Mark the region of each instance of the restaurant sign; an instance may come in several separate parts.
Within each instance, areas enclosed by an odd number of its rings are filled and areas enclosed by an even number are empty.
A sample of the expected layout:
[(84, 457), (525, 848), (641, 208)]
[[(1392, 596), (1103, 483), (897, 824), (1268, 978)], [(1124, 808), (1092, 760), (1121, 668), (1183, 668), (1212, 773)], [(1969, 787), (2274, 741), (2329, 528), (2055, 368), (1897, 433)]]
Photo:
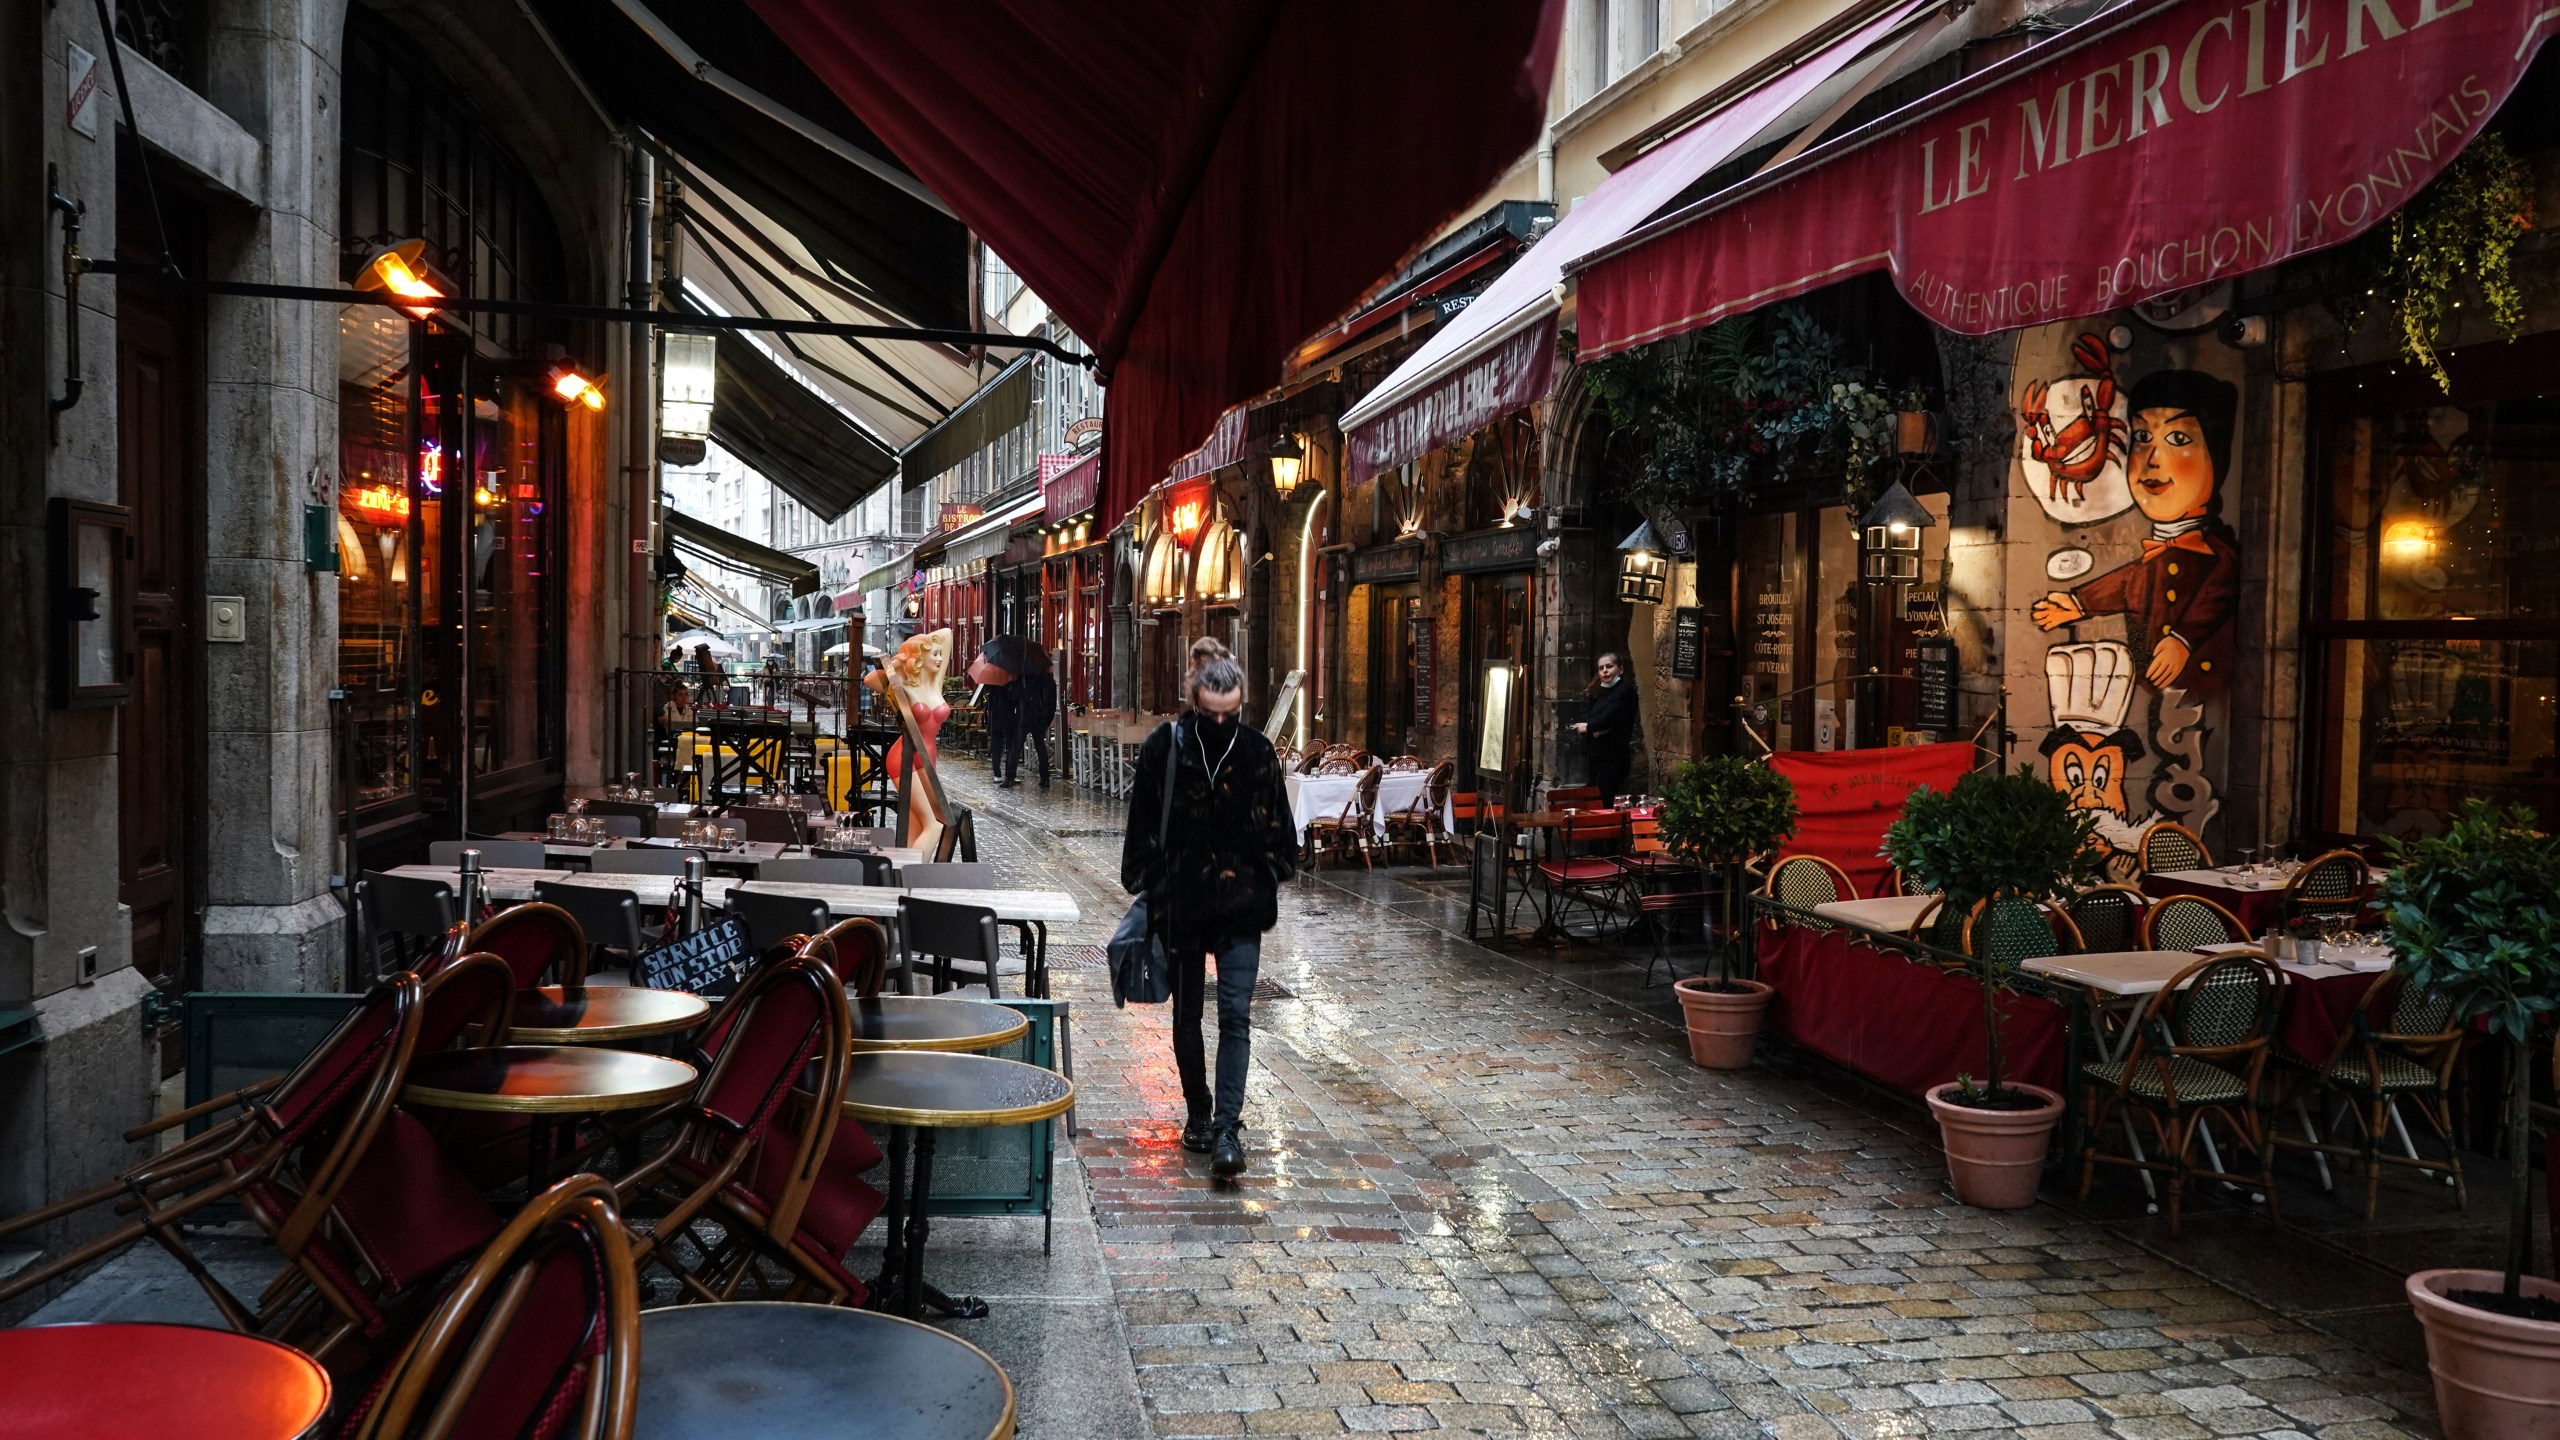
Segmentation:
[(2138, 0), (1970, 78), (1885, 130), (1854, 136), (1643, 228), (1577, 266), (1580, 354), (1585, 361), (1686, 331), (1865, 272), (1884, 271), (1919, 310), (1944, 329), (1976, 335), (2097, 314), (2205, 286), (2348, 241), (2382, 220), (2441, 172), (2499, 108), (2560, 20), (2560, 7), (2493, 0)]
[(1522, 526), (1480, 531), (1444, 540), (1440, 547), (1440, 562), (1443, 573), (1458, 574), (1534, 567), (1540, 535), (1537, 530)]
[(1197, 543), (1209, 520), (1213, 499), (1209, 484), (1202, 479), (1168, 487), (1162, 497), (1163, 524), (1180, 546), (1187, 549)]
[(1349, 557), (1349, 576), (1354, 584), (1413, 580), (1419, 578), (1422, 550), (1419, 540), (1410, 540), (1396, 544), (1353, 552)]
[(1547, 395), (1552, 373), (1557, 327), (1552, 316), (1516, 331), (1373, 420), (1363, 422), (1345, 436), (1351, 457), (1348, 483), (1355, 485), (1431, 450), (1453, 442)]
[[(1062, 524), (1093, 508), (1098, 500), (1101, 470), (1099, 451), (1077, 459), (1053, 474), (1044, 475), (1042, 483), (1044, 521), (1049, 524)], [(1042, 456), (1043, 464), (1052, 457)]]

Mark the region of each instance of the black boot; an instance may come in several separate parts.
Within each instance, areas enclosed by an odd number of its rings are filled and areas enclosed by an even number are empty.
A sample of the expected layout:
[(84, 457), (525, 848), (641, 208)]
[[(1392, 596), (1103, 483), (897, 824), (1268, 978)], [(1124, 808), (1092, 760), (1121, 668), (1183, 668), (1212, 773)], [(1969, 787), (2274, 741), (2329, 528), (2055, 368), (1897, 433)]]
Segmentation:
[(1210, 1113), (1202, 1108), (1191, 1113), (1181, 1133), (1180, 1142), (1181, 1148), (1192, 1153), (1209, 1153), (1212, 1148), (1212, 1130)]
[(1211, 1174), (1220, 1178), (1232, 1178), (1241, 1174), (1246, 1168), (1246, 1160), (1236, 1124), (1216, 1127), (1212, 1143)]

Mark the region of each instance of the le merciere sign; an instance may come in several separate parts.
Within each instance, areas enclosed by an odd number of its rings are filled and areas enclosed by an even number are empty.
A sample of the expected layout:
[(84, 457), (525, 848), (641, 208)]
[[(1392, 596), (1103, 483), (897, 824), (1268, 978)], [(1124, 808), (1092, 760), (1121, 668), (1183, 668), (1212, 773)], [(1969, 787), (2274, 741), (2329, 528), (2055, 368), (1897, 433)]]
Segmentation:
[(2530, 0), (2137, 0), (2119, 13), (2014, 56), (1880, 132), (1857, 136), (1649, 226), (1586, 261), (1577, 275), (1582, 353), (1587, 359), (1681, 332), (1861, 273), (1884, 269), (1917, 308), (1942, 327), (1972, 335), (2097, 314), (2255, 270), (2352, 239), (2408, 200), (2459, 153), (2506, 98), (2546, 37), (2560, 29), (2560, 5)]

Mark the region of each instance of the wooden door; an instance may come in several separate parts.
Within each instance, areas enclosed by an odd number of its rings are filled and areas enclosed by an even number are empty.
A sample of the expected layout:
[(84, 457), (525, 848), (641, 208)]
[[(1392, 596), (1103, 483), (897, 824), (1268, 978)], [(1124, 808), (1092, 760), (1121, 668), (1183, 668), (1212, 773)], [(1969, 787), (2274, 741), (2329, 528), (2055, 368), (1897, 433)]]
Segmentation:
[[(192, 303), (149, 282), (127, 277), (117, 282), (119, 500), (131, 509), (135, 601), (132, 693), (118, 715), (119, 900), (130, 909), (133, 958), (138, 970), (166, 988), (195, 988), (189, 940), (192, 880), (192, 830), (202, 726), (191, 721), (194, 702), (192, 622), (200, 591), (196, 553), (201, 468), (196, 376), (201, 340)], [(147, 210), (128, 186), (126, 253), (154, 254), (157, 244), (130, 234), (130, 217)]]

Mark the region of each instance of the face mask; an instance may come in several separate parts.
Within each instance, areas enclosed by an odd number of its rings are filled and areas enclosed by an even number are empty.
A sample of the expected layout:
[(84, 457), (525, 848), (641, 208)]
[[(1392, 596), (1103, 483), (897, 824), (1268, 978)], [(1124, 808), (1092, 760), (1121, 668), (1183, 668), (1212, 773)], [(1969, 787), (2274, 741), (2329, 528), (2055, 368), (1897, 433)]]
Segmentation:
[(1214, 716), (1196, 711), (1193, 718), (1197, 734), (1206, 741), (1213, 743), (1223, 743), (1232, 738), (1238, 729), (1239, 719), (1237, 715)]

